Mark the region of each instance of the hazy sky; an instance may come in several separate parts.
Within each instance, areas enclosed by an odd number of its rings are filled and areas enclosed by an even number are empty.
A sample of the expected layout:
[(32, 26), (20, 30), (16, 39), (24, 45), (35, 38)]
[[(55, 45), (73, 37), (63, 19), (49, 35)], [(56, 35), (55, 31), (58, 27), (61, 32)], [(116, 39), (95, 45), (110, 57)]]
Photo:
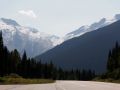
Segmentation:
[(67, 33), (76, 29), (83, 25), (90, 24), (94, 22), (99, 20), (104, 17), (111, 17), (115, 14), (119, 14), (120, 12), (120, 0), (0, 0), (0, 17), (9, 18), (16, 20), (19, 23), (24, 26), (30, 26), (38, 29), (42, 32), (47, 32), (45, 33), (53, 34), (61, 36), (63, 36)]

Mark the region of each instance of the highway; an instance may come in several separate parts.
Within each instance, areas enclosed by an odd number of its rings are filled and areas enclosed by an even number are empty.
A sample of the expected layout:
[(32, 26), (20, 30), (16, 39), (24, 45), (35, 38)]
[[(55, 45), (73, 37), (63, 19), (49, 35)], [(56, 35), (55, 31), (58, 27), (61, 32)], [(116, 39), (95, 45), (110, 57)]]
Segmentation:
[(85, 81), (56, 81), (55, 83), (49, 84), (36, 84), (22, 85), (0, 85), (0, 90), (120, 90), (120, 84), (110, 83), (99, 82)]

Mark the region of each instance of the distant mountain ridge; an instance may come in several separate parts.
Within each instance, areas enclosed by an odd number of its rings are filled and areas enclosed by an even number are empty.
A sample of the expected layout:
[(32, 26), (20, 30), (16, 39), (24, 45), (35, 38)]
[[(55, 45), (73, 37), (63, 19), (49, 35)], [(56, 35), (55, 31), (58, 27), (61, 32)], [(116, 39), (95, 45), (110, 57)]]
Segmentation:
[(34, 28), (29, 27), (25, 27), (20, 25), (15, 21), (10, 19), (1, 18), (0, 21), (0, 31), (4, 32), (3, 33), (4, 44), (8, 47), (9, 50), (18, 49), (18, 51), (22, 54), (25, 49), (29, 57), (33, 57), (42, 53), (52, 48), (59, 43), (59, 40), (60, 38), (54, 35), (51, 35), (41, 32)]
[(0, 19), (0, 31), (4, 32), (3, 33), (4, 43), (8, 48), (9, 50), (18, 49), (18, 51), (22, 54), (24, 50), (26, 50), (28, 55), (28, 56), (33, 57), (34, 57), (43, 53), (50, 49), (51, 49), (56, 46), (64, 42), (65, 41), (69, 40), (73, 38), (78, 37), (88, 32), (90, 32), (98, 29), (111, 24), (119, 20), (120, 20), (120, 14), (117, 14), (113, 19), (109, 20), (108, 20), (104, 18), (102, 19), (98, 22), (92, 24), (88, 26), (87, 25), (85, 26), (80, 27), (79, 29), (75, 30), (74, 31), (67, 34), (63, 37), (59, 37), (55, 35), (51, 35), (41, 32), (38, 30), (34, 28), (22, 26), (15, 21), (15, 20), (3, 18)]
[(109, 20), (110, 19), (103, 18), (99, 21), (92, 24), (88, 26), (89, 25), (82, 26), (76, 30), (73, 31), (65, 35), (64, 39), (65, 41), (73, 38), (76, 37), (80, 36), (86, 33), (91, 31), (96, 30), (103, 27), (111, 24), (119, 20), (120, 20), (120, 14), (116, 14), (113, 18)]
[(120, 44), (120, 20), (109, 25), (90, 32), (88, 32), (81, 36), (74, 38), (71, 39), (66, 41), (58, 46), (50, 50), (49, 50), (41, 55), (37, 56), (36, 59), (37, 60), (42, 60), (42, 62), (50, 62), (52, 60), (55, 65), (59, 66), (65, 69), (77, 68), (84, 69), (89, 69), (94, 70), (98, 73), (104, 72), (106, 69), (106, 64), (108, 56), (108, 54), (109, 50), (113, 47), (117, 40)]

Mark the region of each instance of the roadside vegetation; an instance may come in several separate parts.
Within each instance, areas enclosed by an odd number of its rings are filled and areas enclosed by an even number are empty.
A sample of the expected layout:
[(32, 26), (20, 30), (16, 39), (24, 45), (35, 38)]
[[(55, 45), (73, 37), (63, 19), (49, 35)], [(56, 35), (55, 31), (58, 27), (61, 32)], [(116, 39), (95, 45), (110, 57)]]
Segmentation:
[(12, 75), (1, 77), (0, 78), (0, 84), (5, 84), (3, 85), (7, 84), (5, 85), (10, 84), (42, 84), (45, 83), (43, 84), (48, 83), (53, 83), (54, 81), (55, 80), (45, 79), (33, 79), (25, 78), (27, 79), (20, 77), (22, 76), (20, 76), (16, 74), (10, 74)]
[(109, 51), (107, 63), (106, 67), (107, 69), (106, 73), (103, 74), (93, 79), (93, 80), (98, 81), (107, 82), (120, 83), (120, 44), (119, 46), (118, 42), (116, 42), (115, 46)]
[(120, 83), (120, 79), (116, 80), (111, 78), (107, 78), (105, 79), (106, 78), (102, 79), (101, 77), (97, 77), (92, 80), (95, 81), (99, 82), (97, 81), (102, 82), (115, 83)]

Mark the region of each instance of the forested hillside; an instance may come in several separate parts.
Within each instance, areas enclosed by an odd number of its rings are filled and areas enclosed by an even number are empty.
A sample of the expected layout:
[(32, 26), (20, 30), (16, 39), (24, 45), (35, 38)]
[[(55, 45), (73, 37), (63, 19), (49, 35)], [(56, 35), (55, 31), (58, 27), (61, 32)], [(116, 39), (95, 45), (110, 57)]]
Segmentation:
[(95, 76), (95, 72), (90, 70), (71, 70), (67, 71), (62, 69), (63, 68), (55, 67), (52, 62), (46, 63), (41, 63), (41, 61), (37, 62), (32, 58), (28, 58), (26, 53), (24, 50), (24, 53), (21, 58), (19, 53), (16, 49), (10, 52), (11, 51), (8, 51), (7, 47), (3, 45), (2, 31), (1, 33), (0, 31), (0, 76), (2, 77), (10, 74), (13, 73), (17, 74), (25, 78), (38, 78), (51, 79), (60, 80), (58, 79), (63, 80), (90, 80), (94, 78)]

